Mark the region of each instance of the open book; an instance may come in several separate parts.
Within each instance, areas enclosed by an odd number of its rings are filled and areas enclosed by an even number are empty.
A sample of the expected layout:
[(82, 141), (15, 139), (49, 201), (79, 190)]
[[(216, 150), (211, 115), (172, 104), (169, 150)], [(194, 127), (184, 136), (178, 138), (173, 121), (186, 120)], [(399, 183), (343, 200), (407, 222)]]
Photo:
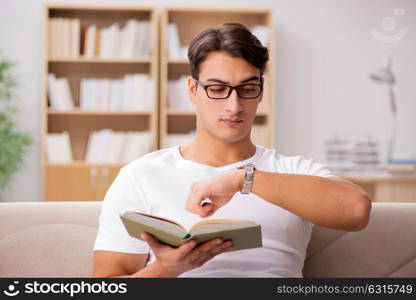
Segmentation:
[(129, 235), (136, 238), (141, 239), (141, 233), (146, 232), (152, 235), (162, 242), (174, 247), (178, 247), (192, 239), (196, 241), (198, 244), (216, 238), (221, 238), (225, 240), (232, 240), (233, 244), (232, 251), (253, 248), (262, 247), (261, 226), (251, 221), (241, 220), (234, 220), (212, 219), (202, 221), (197, 223), (188, 231), (184, 227), (177, 223), (167, 219), (159, 217), (136, 212), (129, 211), (120, 216), (123, 223)]

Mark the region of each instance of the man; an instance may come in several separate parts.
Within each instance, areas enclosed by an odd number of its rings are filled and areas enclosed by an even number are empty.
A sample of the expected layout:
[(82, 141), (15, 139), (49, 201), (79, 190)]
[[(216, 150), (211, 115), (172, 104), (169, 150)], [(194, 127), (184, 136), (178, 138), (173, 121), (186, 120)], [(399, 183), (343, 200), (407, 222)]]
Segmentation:
[[(279, 154), (274, 150), (254, 145), (250, 139), (250, 130), (263, 95), (263, 75), (268, 57), (268, 50), (241, 24), (229, 23), (216, 28), (210, 28), (200, 33), (191, 41), (188, 54), (192, 74), (188, 81), (188, 96), (196, 106), (196, 136), (191, 143), (150, 153), (124, 167), (106, 194), (100, 218), (100, 225), (94, 249), (94, 277), (302, 277), (302, 269), (313, 224), (344, 230), (361, 230), (367, 225), (371, 206), (368, 196), (356, 185), (336, 177), (330, 169), (313, 161), (298, 157), (287, 157)], [(129, 237), (118, 216), (128, 210), (139, 211), (173, 220), (188, 228), (202, 218), (247, 219), (260, 224), (262, 228), (263, 247), (232, 252), (232, 241), (212, 240), (196, 246), (193, 240), (176, 249), (161, 243), (147, 233), (141, 237), (147, 242)]]

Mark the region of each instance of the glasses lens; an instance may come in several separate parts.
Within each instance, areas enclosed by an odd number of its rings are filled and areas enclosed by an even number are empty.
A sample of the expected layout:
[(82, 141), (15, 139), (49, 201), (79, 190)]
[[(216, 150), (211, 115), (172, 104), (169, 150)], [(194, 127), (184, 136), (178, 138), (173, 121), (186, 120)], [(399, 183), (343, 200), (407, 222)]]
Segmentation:
[(261, 91), (261, 86), (257, 85), (256, 85), (246, 84), (248, 85), (243, 85), (238, 87), (237, 90), (239, 97), (244, 98), (256, 98), (260, 95)]
[(206, 90), (209, 98), (225, 98), (228, 96), (230, 88), (226, 86), (220, 85), (209, 85)]

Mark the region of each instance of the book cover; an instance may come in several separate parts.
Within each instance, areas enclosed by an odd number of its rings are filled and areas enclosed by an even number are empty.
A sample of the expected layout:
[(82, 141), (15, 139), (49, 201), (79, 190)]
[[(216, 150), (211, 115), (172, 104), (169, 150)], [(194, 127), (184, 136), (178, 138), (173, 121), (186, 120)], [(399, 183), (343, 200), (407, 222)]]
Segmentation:
[(174, 221), (159, 217), (136, 212), (129, 211), (120, 216), (120, 217), (129, 235), (136, 238), (141, 239), (142, 232), (146, 232), (152, 235), (162, 242), (177, 248), (190, 240), (194, 240), (199, 244), (215, 238), (221, 238), (225, 240), (232, 240), (233, 244), (232, 251), (254, 248), (262, 247), (261, 225), (255, 223), (247, 220), (236, 220), (214, 219), (204, 220), (193, 225), (188, 231), (182, 226)]

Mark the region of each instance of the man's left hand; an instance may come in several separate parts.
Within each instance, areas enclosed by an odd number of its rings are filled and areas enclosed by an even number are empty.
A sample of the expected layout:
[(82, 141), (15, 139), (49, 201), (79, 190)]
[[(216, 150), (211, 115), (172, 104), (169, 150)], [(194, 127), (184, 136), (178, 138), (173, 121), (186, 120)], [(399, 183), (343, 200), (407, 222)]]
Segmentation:
[[(243, 182), (244, 170), (238, 170), (209, 179), (193, 183), (191, 187), (191, 190), (186, 203), (186, 209), (190, 212), (197, 214), (204, 218), (213, 215), (219, 208), (228, 203), (235, 193), (241, 190), (242, 182)], [(210, 200), (202, 205), (201, 202), (206, 199)]]

